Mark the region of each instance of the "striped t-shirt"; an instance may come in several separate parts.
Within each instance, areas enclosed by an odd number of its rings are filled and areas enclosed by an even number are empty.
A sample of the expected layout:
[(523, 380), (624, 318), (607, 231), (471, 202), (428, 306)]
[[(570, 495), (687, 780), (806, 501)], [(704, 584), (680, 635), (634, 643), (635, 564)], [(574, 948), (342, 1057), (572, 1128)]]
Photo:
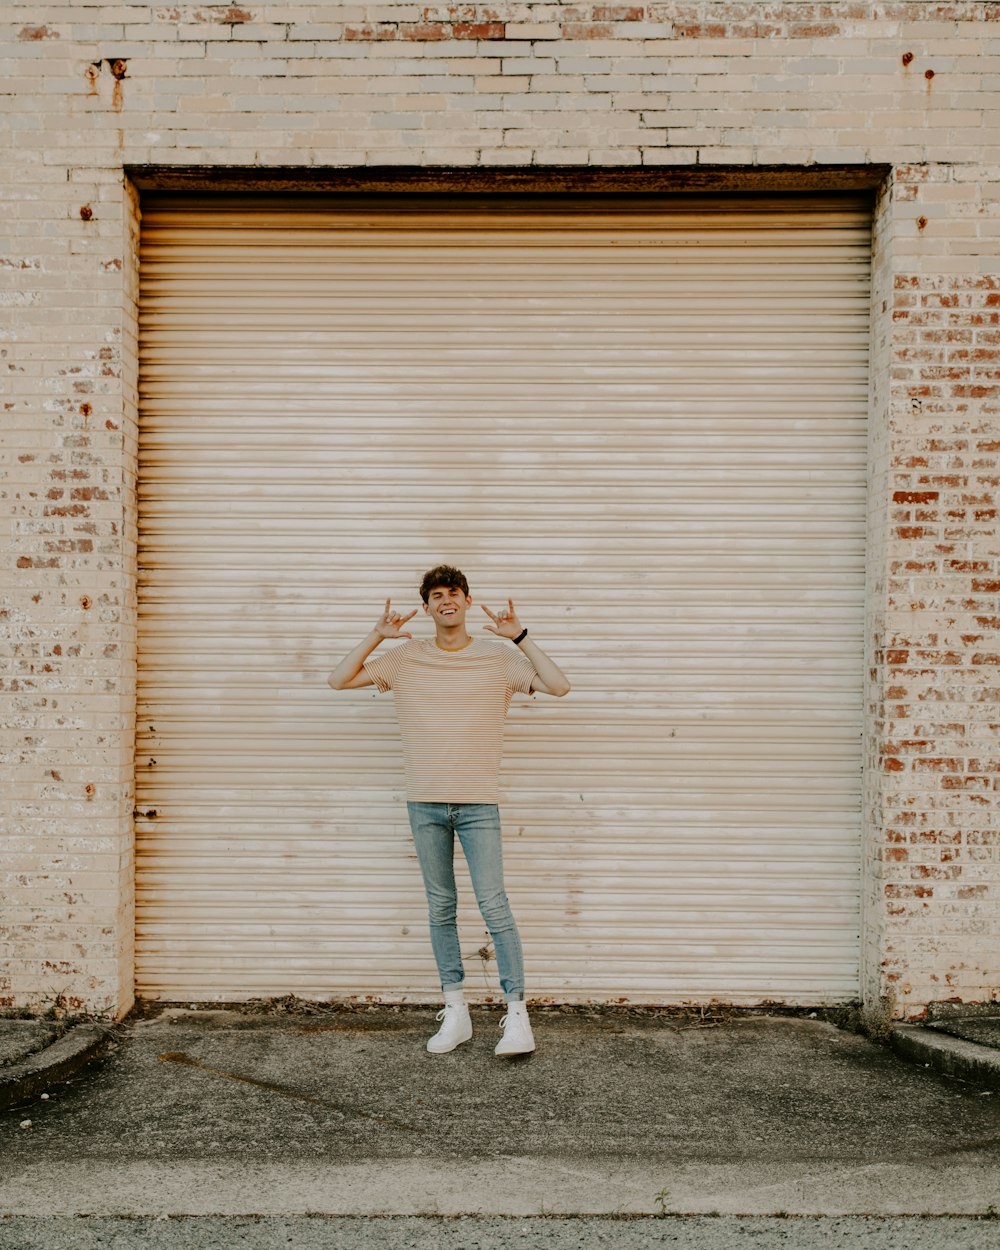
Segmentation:
[(407, 799), (414, 802), (491, 803), (498, 802), (498, 778), (505, 720), (513, 693), (530, 694), (535, 668), (521, 652), (503, 643), (475, 639), (459, 651), (444, 651), (431, 640), (410, 641), (367, 660), (365, 669), (381, 692), (392, 690), (403, 744)]

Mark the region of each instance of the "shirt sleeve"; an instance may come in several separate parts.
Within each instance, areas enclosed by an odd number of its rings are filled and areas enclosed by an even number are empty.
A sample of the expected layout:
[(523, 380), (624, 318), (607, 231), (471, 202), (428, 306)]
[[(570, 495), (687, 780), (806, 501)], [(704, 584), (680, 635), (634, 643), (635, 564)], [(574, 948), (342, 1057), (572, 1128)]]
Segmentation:
[(373, 680), (379, 691), (384, 693), (392, 689), (397, 679), (407, 647), (406, 643), (368, 658), (364, 665), (364, 669)]
[(510, 648), (504, 647), (504, 675), (509, 689), (514, 693), (532, 694), (532, 681), (537, 675), (534, 667), (524, 654), (516, 648)]

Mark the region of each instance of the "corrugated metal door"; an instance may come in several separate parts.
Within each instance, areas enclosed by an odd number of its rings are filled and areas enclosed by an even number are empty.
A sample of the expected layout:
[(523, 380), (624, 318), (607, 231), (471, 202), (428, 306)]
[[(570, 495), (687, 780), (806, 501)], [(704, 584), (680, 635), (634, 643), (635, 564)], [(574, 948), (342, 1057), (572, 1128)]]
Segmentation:
[[(869, 207), (860, 199), (365, 200), (150, 197), (143, 208), (140, 661), (138, 741), (138, 988), (145, 997), (231, 999), (273, 994), (435, 997), (421, 886), (404, 815), (400, 753), (390, 700), (367, 691), (333, 694), (325, 675), (374, 623), (385, 598), (415, 607), (420, 573), (443, 559), (465, 568), (475, 597), (493, 605), (512, 594), (526, 624), (574, 680), (568, 700), (514, 700), (504, 772), (509, 889), (523, 932), (531, 995), (563, 1000), (833, 1002), (858, 994), (860, 770), (869, 237)], [(470, 902), (460, 917), (470, 986), (489, 995), (498, 984), (479, 916)]]

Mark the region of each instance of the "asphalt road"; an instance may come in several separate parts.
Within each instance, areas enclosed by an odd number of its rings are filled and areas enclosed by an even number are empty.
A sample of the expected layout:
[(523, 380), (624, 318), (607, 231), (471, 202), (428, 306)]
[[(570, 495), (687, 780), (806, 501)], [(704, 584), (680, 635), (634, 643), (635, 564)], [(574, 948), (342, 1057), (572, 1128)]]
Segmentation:
[[(380, 1231), (386, 1245), (426, 1244), (401, 1217), (441, 1216), (441, 1229), (464, 1228), (465, 1246), (501, 1244), (494, 1237), (544, 1235), (546, 1245), (658, 1245), (670, 1230), (717, 1240), (726, 1217), (985, 1216), (1000, 1209), (1000, 1095), (922, 1068), (818, 1018), (748, 1015), (706, 1019), (607, 1011), (535, 1013), (536, 1055), (503, 1062), (492, 1054), (499, 1011), (475, 1009), (476, 1038), (449, 1056), (429, 1056), (423, 1042), (434, 1029), (433, 1009), (378, 1009), (304, 1017), (177, 1009), (127, 1025), (117, 1050), (94, 1070), (31, 1105), (0, 1115), (0, 1211), (19, 1218), (2, 1225), (7, 1240), (28, 1229), (38, 1246), (58, 1248), (37, 1220), (65, 1216), (62, 1236), (107, 1232), (100, 1246), (159, 1245), (152, 1237), (213, 1229), (208, 1246), (303, 1244), (351, 1246), (358, 1230)], [(794, 1245), (788, 1235), (834, 1238), (801, 1244), (856, 1246), (851, 1224), (786, 1221), (731, 1224), (748, 1245)], [(958, 1220), (945, 1226), (953, 1248), (967, 1231), (978, 1250), (986, 1249), (1000, 1222)], [(928, 1238), (939, 1224), (903, 1222), (857, 1226), (867, 1235)], [(139, 1227), (147, 1242), (126, 1240)]]

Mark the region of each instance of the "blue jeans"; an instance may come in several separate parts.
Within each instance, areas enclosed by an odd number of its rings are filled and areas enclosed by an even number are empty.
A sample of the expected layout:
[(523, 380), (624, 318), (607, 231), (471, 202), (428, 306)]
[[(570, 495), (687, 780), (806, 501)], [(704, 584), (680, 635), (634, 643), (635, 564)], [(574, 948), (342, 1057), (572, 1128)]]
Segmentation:
[(460, 989), (465, 979), (456, 923), (457, 895), (454, 873), (454, 839), (457, 834), (465, 856), (479, 908), (494, 943), (501, 985), (507, 1001), (524, 1000), (524, 978), (521, 942), (504, 887), (500, 818), (496, 804), (407, 802), (408, 814), (428, 900), (431, 942), (443, 990)]

